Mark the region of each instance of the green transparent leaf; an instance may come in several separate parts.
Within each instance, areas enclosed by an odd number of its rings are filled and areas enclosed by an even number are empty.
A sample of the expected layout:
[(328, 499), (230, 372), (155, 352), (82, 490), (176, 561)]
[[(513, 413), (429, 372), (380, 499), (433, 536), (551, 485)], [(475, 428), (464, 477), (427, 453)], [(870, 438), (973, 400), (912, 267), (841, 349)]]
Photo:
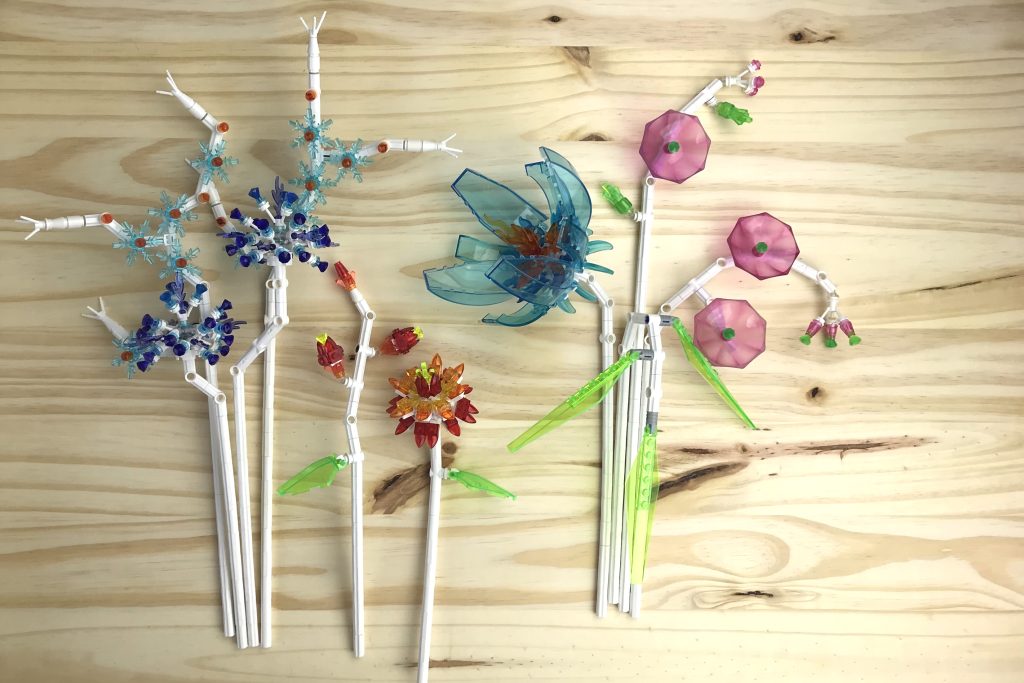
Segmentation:
[(648, 427), (644, 432), (638, 454), (627, 478), (626, 489), (627, 537), (629, 541), (630, 573), (630, 583), (639, 585), (643, 582), (650, 539), (653, 527), (654, 512), (659, 490), (659, 473), (656, 443), (656, 434)]
[(348, 465), (348, 460), (333, 454), (317, 460), (309, 465), (278, 488), (277, 493), (281, 495), (295, 495), (303, 493), (315, 488), (322, 488), (330, 486), (333, 482), (338, 472)]
[(516, 500), (516, 495), (500, 486), (481, 476), (473, 473), (452, 468), (448, 470), (448, 478), (458, 482), (468, 489), (473, 490), (481, 491), (493, 496)]
[(677, 318), (673, 323), (673, 327), (678, 335), (688, 360), (694, 367), (715, 390), (723, 400), (744, 423), (747, 427), (757, 430), (756, 426), (740, 406), (720, 378), (717, 372), (704, 355), (696, 346), (691, 337)]
[(524, 446), (599, 403), (608, 393), (626, 369), (639, 358), (639, 351), (629, 351), (596, 377), (589, 382), (531, 427), (507, 445), (508, 451), (515, 452)]

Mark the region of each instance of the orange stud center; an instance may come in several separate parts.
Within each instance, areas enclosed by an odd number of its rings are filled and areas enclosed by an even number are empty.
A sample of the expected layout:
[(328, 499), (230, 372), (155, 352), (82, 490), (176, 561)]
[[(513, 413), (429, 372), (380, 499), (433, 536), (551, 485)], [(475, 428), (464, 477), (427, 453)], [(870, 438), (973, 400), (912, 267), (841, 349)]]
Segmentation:
[(217, 130), (222, 133), (226, 133), (229, 129), (229, 124), (226, 122), (220, 122), (217, 126)]
[(317, 96), (317, 91), (310, 89), (305, 92), (305, 99), (308, 101), (314, 101)]
[(103, 224), (109, 224), (114, 221), (112, 214), (108, 213), (103, 213), (100, 218)]
[(203, 203), (206, 203), (210, 201), (210, 197), (209, 193), (205, 192), (201, 192), (198, 196), (199, 201)]
[(178, 208), (174, 208), (169, 211), (169, 216), (173, 219), (177, 219), (181, 217), (181, 212)]
[(305, 188), (309, 191), (313, 191), (316, 187), (316, 182), (312, 180), (310, 180), (305, 183)]
[(386, 153), (389, 149), (387, 142), (382, 141), (377, 145), (377, 149), (379, 153)]
[(344, 158), (343, 158), (341, 163), (342, 167), (347, 168), (351, 168), (353, 164), (352, 160), (350, 158), (346, 157)]
[(120, 355), (121, 360), (124, 361), (129, 361), (131, 360), (133, 356), (132, 352), (128, 351), (123, 351)]
[(222, 226), (226, 225), (227, 221), (226, 218), (222, 217), (216, 217), (216, 222), (218, 226)]
[(187, 265), (188, 261), (184, 258), (180, 258), (176, 259), (175, 264), (177, 268), (183, 268)]
[(316, 137), (314, 132), (310, 130), (306, 130), (303, 136), (304, 140), (308, 142), (312, 142)]
[(218, 156), (217, 157), (213, 157), (211, 160), (211, 164), (215, 167), (221, 167), (224, 163), (222, 158)]
[(142, 237), (138, 237), (134, 241), (135, 246), (141, 248), (146, 246), (146, 239)]

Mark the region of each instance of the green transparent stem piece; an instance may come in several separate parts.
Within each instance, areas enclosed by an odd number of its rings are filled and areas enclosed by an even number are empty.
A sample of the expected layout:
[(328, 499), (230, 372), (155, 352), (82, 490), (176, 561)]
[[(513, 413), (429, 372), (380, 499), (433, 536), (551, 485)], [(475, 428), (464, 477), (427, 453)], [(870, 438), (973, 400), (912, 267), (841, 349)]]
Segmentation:
[(539, 421), (507, 445), (509, 452), (515, 452), (534, 440), (551, 431), (570, 419), (582, 413), (601, 402), (625, 370), (639, 358), (639, 351), (628, 351), (614, 363), (555, 408)]
[(627, 536), (629, 544), (630, 572), (630, 584), (641, 584), (644, 578), (648, 550), (653, 527), (654, 512), (659, 490), (659, 472), (656, 442), (656, 434), (648, 427), (644, 432), (638, 454), (627, 478), (626, 487)]
[(602, 196), (612, 207), (616, 212), (622, 215), (633, 215), (633, 206), (629, 199), (625, 197), (617, 186), (609, 183), (605, 183), (601, 185)]
[(677, 318), (673, 323), (673, 327), (679, 337), (688, 360), (694, 367), (715, 390), (723, 400), (744, 423), (748, 427), (752, 429), (758, 429), (752, 421), (743, 410), (722, 381), (717, 372), (704, 355), (696, 346), (691, 337)]
[(315, 461), (287, 481), (276, 490), (279, 495), (295, 495), (303, 493), (315, 488), (324, 488), (330, 486), (339, 472), (348, 465), (348, 459), (333, 454)]
[(727, 101), (721, 101), (716, 105), (715, 110), (720, 117), (731, 120), (738, 125), (742, 125), (746, 123), (752, 122), (752, 118), (749, 114), (749, 110), (738, 107)]
[(500, 486), (477, 474), (456, 469), (450, 468), (448, 471), (448, 478), (458, 482), (468, 489), (472, 490), (481, 491), (493, 496), (515, 500), (516, 495)]

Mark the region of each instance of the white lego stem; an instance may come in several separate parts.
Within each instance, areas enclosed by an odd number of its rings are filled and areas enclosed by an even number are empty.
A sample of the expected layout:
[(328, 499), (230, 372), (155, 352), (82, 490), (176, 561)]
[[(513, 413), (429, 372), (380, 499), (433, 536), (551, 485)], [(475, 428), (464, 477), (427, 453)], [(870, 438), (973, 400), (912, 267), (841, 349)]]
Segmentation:
[(798, 258), (793, 263), (791, 270), (807, 278), (816, 284), (824, 291), (827, 302), (827, 306), (821, 318), (834, 317), (839, 317), (838, 304), (839, 306), (839, 296), (837, 288), (824, 271), (820, 271)]
[(233, 482), (234, 478), (232, 463), (226, 397), (223, 392), (208, 380), (198, 376), (195, 366), (195, 359), (189, 354), (183, 360), (184, 371), (186, 381), (198, 389), (211, 400), (216, 417), (215, 431), (220, 444), (220, 477), (223, 484), (225, 522), (227, 534), (227, 552), (230, 562), (230, 574), (234, 606), (235, 636), (239, 648), (247, 648), (249, 644), (245, 614), (245, 605), (243, 593), (239, 588), (243, 585), (242, 578), (241, 541), (237, 503)]
[(701, 291), (708, 282), (724, 270), (734, 267), (734, 263), (731, 257), (723, 257), (717, 259), (697, 276), (693, 278), (661, 305), (660, 310), (662, 314), (669, 314), (689, 298)]
[(429, 676), (431, 634), (436, 572), (438, 536), (443, 473), (440, 442), (430, 448), (430, 475), (427, 533), (427, 542), (424, 565), (424, 576), (417, 674), (417, 683), (426, 683)]
[(172, 89), (170, 91), (156, 90), (157, 94), (174, 97), (186, 110), (191, 115), (216, 134), (217, 132), (217, 126), (219, 122), (191, 97), (180, 90), (174, 80), (169, 70), (164, 73), (166, 73), (166, 79)]
[[(649, 384), (650, 362), (641, 359), (634, 363), (629, 386), (629, 402), (626, 429), (626, 448), (621, 486), (624, 500), (626, 482), (637, 456), (642, 435), (642, 423), (646, 415), (645, 397)], [(621, 612), (629, 612), (631, 608), (630, 575), (631, 558), (629, 551), (629, 537), (624, 524), (622, 562), (620, 573), (620, 598), (619, 607)], [(634, 313), (636, 332), (635, 345), (627, 350), (647, 348), (646, 334), (647, 326), (641, 319), (644, 315)]]
[(637, 273), (634, 310), (639, 312), (645, 309), (648, 269), (648, 260), (651, 247), (654, 217), (653, 213), (654, 203), (654, 190), (655, 178), (649, 173), (644, 177), (642, 196), (642, 210), (638, 216), (640, 225), (637, 265)]
[[(613, 398), (607, 397), (602, 403), (602, 456), (600, 505), (598, 578), (596, 596), (596, 611), (599, 617), (605, 617), (609, 594), (609, 582), (612, 529), (611, 525), (613, 453)], [(576, 281), (591, 292), (597, 298), (600, 308), (601, 323), (599, 341), (601, 348), (601, 365), (603, 372), (613, 363), (615, 336), (613, 330), (613, 317), (614, 303), (592, 273), (580, 273), (575, 276)]]
[(316, 93), (316, 97), (310, 102), (310, 106), (314, 121), (318, 125), (321, 121), (321, 107), (320, 70), (320, 51), (318, 41), (318, 34), (323, 25), (326, 15), (325, 10), (319, 18), (313, 17), (311, 22), (312, 26), (306, 23), (305, 19), (300, 17), (300, 21), (308, 33), (309, 37), (307, 56), (307, 66), (309, 89)]
[[(268, 344), (264, 354), (263, 394), (261, 491), (260, 496), (261, 508), (260, 609), (261, 647), (270, 648), (272, 643), (272, 587), (273, 551), (272, 543), (274, 483), (273, 472), (276, 355), (276, 338), (272, 338)], [(278, 307), (275, 303), (274, 293), (282, 290), (267, 288), (266, 315), (267, 320), (277, 313)]]
[(102, 323), (116, 340), (125, 340), (129, 335), (128, 330), (122, 325), (108, 315), (102, 297), (98, 298), (98, 310), (87, 306), (88, 313), (83, 313), (82, 317), (96, 320)]
[(102, 214), (90, 214), (88, 215), (68, 216), (52, 218), (36, 219), (21, 215), (17, 221), (28, 224), (33, 227), (31, 231), (24, 239), (27, 241), (41, 231), (70, 230), (92, 227), (102, 227), (106, 229), (119, 239), (124, 239), (128, 232), (115, 220), (105, 224), (102, 220)]
[(352, 533), (353, 649), (356, 657), (362, 657), (365, 653), (364, 582), (363, 461), (365, 457), (361, 447), (358, 428), (358, 408), (364, 384), (366, 361), (376, 355), (376, 350), (370, 345), (370, 341), (375, 315), (357, 287), (347, 292), (361, 319), (359, 338), (355, 351), (355, 362), (352, 374), (346, 384), (349, 394), (345, 414), (345, 428), (349, 451), (353, 456), (351, 468)]
[[(462, 153), (461, 149), (450, 147), (448, 143), (457, 135), (453, 134), (441, 141), (436, 141), (416, 139), (382, 139), (380, 143), (366, 144), (357, 150), (357, 156), (368, 158), (382, 154), (377, 144), (384, 143), (387, 147), (387, 151), (397, 151), (414, 153), (435, 152), (443, 152), (455, 158)], [(341, 153), (338, 149), (326, 152), (327, 157), (333, 160)]]

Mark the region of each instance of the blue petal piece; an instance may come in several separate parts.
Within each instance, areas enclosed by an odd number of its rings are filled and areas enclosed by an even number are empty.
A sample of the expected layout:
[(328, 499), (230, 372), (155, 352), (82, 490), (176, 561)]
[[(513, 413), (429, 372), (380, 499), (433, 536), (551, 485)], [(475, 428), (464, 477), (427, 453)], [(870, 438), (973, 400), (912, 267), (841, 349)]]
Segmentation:
[(587, 246), (587, 255), (613, 249), (613, 245), (609, 242), (602, 240), (590, 240)]
[(482, 322), (489, 324), (497, 324), (509, 327), (518, 327), (527, 325), (534, 322), (547, 313), (549, 308), (528, 303), (514, 313), (510, 314), (502, 314), (498, 316), (488, 315), (483, 318)]
[(487, 274), (487, 278), (516, 298), (541, 306), (554, 307), (575, 288), (572, 270), (565, 261), (548, 257), (505, 257), (498, 261)]
[(504, 256), (515, 255), (517, 252), (515, 248), (509, 245), (488, 243), (466, 235), (460, 235), (455, 254), (456, 257), (466, 262), (481, 262), (486, 261), (493, 262)]
[(513, 225), (541, 230), (541, 226), (547, 221), (547, 216), (509, 188), (467, 168), (452, 185), (453, 189), (463, 200), (483, 226), (500, 238)]
[(436, 296), (454, 303), (479, 306), (496, 304), (507, 300), (511, 296), (486, 276), (492, 268), (493, 262), (468, 262), (457, 266), (425, 270), (424, 277), (427, 289)]
[(570, 205), (574, 210), (581, 228), (586, 230), (589, 225), (592, 213), (592, 203), (588, 192), (572, 165), (562, 156), (550, 149), (542, 146), (540, 150), (545, 159), (553, 166), (556, 175), (562, 180), (569, 194), (568, 200)]

